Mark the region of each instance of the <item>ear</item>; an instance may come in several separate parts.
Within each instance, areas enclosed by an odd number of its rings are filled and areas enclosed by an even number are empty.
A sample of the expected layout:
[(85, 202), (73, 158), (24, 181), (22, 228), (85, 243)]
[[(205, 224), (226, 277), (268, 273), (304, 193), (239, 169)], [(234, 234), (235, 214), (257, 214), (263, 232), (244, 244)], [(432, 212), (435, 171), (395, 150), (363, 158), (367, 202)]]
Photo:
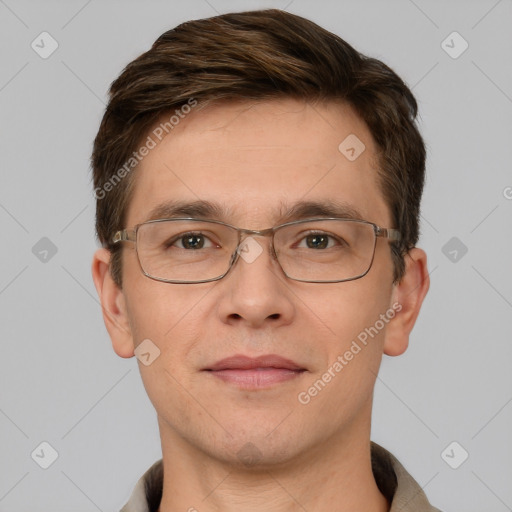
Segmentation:
[(92, 269), (92, 274), (94, 282), (101, 304), (105, 325), (110, 336), (112, 344), (114, 350), (120, 357), (127, 358), (134, 356), (134, 346), (132, 334), (128, 316), (125, 297), (123, 291), (113, 280), (109, 269), (111, 254), (107, 249), (103, 248), (97, 250), (93, 256)]
[(406, 268), (403, 277), (394, 287), (392, 298), (393, 309), (397, 312), (387, 325), (384, 344), (384, 354), (391, 356), (395, 356), (403, 354), (408, 346), (410, 334), (414, 326), (421, 307), (430, 285), (430, 281), (427, 266), (427, 257), (425, 252), (418, 248), (412, 248), (405, 257)]

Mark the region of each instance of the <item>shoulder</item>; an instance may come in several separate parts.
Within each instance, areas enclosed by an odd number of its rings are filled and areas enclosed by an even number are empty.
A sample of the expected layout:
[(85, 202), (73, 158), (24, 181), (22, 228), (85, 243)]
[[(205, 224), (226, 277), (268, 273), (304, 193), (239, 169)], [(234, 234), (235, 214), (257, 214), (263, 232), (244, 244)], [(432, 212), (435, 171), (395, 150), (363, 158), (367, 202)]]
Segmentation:
[(119, 512), (156, 512), (160, 504), (163, 487), (163, 462), (161, 458), (153, 464), (142, 476), (137, 482), (128, 501)]
[(371, 442), (371, 448), (372, 468), (376, 482), (381, 492), (388, 500), (391, 504), (390, 512), (442, 512), (430, 504), (423, 490), (420, 486), (393, 454), (378, 444)]

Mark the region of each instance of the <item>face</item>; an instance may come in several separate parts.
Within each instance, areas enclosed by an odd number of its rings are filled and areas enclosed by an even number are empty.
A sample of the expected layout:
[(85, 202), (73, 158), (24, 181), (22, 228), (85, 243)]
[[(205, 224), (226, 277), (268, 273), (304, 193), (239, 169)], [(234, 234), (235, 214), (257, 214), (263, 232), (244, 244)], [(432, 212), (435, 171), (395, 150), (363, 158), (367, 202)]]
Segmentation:
[[(114, 349), (127, 358), (142, 341), (149, 339), (161, 353), (148, 367), (138, 361), (144, 385), (157, 412), (163, 443), (201, 452), (217, 460), (235, 463), (248, 456), (270, 464), (287, 464), (306, 456), (327, 452), (334, 441), (369, 436), (372, 393), (388, 331), (399, 323), (390, 249), (387, 239), (377, 239), (374, 261), (367, 275), (351, 282), (314, 284), (287, 279), (270, 251), (270, 238), (253, 237), (264, 250), (251, 263), (241, 258), (222, 280), (197, 284), (170, 284), (152, 280), (141, 273), (133, 243), (123, 243), (123, 289), (116, 292), (119, 323), (126, 322), (125, 334), (111, 331)], [(134, 192), (127, 212), (127, 228), (146, 221), (154, 208), (169, 201), (215, 203), (219, 208), (218, 220), (247, 229), (263, 229), (283, 223), (287, 211), (302, 201), (340, 203), (358, 212), (361, 219), (392, 228), (390, 214), (378, 184), (374, 142), (365, 124), (348, 105), (331, 103), (314, 105), (287, 99), (256, 103), (230, 103), (192, 112), (144, 158), (136, 172)], [(275, 371), (255, 370), (238, 380), (243, 371), (228, 373), (209, 371), (221, 359), (241, 355), (251, 358), (275, 354), (295, 363), (302, 371)], [(356, 159), (348, 159), (337, 147), (352, 133), (364, 143), (365, 149)]]

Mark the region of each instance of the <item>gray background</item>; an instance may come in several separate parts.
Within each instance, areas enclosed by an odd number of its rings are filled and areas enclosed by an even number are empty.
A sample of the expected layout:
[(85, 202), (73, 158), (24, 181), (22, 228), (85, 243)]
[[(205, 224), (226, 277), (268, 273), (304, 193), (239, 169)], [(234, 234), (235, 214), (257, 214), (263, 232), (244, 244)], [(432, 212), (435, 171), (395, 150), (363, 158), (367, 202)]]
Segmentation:
[[(385, 357), (375, 392), (373, 439), (391, 450), (423, 486), (433, 504), (447, 512), (499, 512), (512, 510), (512, 446), (510, 435), (512, 420), (512, 321), (512, 171), (512, 0), (448, 1), (404, 0), (386, 1), (229, 1), (225, 0), (157, 1), (56, 1), (0, 0), (0, 65), (1, 153), (0, 219), (3, 244), (0, 253), (1, 374), (0, 381), (0, 511), (115, 511), (125, 503), (137, 479), (161, 454), (155, 412), (143, 389), (135, 359), (121, 359), (113, 351), (104, 326), (90, 273), (91, 258), (96, 246), (93, 227), (94, 205), (88, 158), (104, 107), (108, 86), (129, 61), (147, 49), (160, 33), (188, 19), (253, 8), (278, 7), (309, 18), (336, 33), (363, 52), (382, 59), (407, 81), (419, 99), (422, 131), (428, 145), (428, 177), (424, 199), (421, 246), (428, 252), (432, 284), (407, 352), (399, 358)], [(30, 45), (45, 30), (60, 44), (50, 58), (42, 59)], [(59, 453), (49, 469), (42, 469), (30, 455), (45, 440)], [(455, 30), (470, 44), (465, 53), (453, 59), (445, 50), (457, 53), (462, 47), (461, 39), (445, 38)], [(456, 469), (462, 458), (464, 449), (470, 457)], [(57, 252), (48, 251), (48, 240), (52, 240)]]

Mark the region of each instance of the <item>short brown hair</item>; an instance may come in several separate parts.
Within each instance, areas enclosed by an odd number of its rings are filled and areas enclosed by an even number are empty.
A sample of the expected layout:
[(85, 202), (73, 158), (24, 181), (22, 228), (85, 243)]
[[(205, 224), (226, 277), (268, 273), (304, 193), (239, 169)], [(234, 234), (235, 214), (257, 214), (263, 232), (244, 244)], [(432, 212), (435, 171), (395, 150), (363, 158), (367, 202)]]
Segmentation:
[(405, 267), (404, 256), (417, 242), (419, 234), (419, 211), (424, 179), (426, 153), (424, 143), (416, 125), (417, 103), (411, 91), (397, 74), (381, 61), (361, 54), (339, 37), (304, 18), (284, 11), (272, 9), (228, 14), (184, 23), (162, 34), (148, 51), (129, 63), (110, 87), (108, 104), (95, 140), (91, 159), (96, 197), (96, 229), (99, 241), (113, 253), (110, 270), (116, 283), (121, 286), (121, 244), (111, 244), (114, 231), (123, 228), (133, 185), (133, 172), (119, 172), (158, 120), (193, 100), (203, 105), (218, 101), (241, 100), (261, 100), (288, 97), (310, 101), (343, 101), (352, 106), (368, 127), (378, 148), (379, 178), (383, 195), (390, 210), (393, 226), (401, 231), (402, 240), (391, 244), (395, 282), (401, 278)]

